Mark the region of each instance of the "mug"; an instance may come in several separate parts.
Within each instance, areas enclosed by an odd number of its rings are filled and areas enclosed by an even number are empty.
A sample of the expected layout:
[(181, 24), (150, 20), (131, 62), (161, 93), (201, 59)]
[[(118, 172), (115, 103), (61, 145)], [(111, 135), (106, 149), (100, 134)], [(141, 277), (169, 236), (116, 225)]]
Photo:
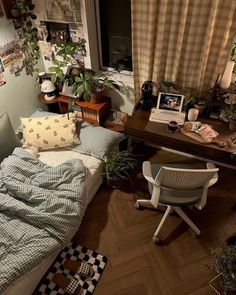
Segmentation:
[(196, 108), (191, 108), (190, 110), (189, 108), (188, 115), (188, 121), (196, 121), (199, 113), (199, 110), (195, 109)]
[(172, 132), (177, 132), (179, 130), (179, 126), (177, 122), (175, 121), (170, 121), (168, 124), (168, 129)]

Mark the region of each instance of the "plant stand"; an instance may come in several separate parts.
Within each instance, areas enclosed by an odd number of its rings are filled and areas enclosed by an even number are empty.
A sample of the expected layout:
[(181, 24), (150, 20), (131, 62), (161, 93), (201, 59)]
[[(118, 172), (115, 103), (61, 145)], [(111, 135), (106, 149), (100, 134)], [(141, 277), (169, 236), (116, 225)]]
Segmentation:
[(217, 274), (209, 283), (209, 286), (214, 290), (216, 294), (221, 295), (222, 295), (226, 294), (225, 290), (224, 292), (220, 284), (220, 278), (221, 280), (222, 273)]

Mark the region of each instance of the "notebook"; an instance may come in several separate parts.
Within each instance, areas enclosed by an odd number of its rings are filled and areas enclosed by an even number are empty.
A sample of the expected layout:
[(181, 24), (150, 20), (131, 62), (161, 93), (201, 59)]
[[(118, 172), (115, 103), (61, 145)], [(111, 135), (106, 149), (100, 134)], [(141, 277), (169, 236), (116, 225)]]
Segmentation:
[(157, 107), (152, 109), (150, 115), (149, 120), (152, 121), (160, 123), (167, 123), (171, 121), (175, 121), (180, 125), (184, 125), (185, 113), (182, 112), (182, 108), (184, 100), (184, 96), (179, 94), (175, 94), (167, 93), (160, 92), (158, 98), (157, 103)]

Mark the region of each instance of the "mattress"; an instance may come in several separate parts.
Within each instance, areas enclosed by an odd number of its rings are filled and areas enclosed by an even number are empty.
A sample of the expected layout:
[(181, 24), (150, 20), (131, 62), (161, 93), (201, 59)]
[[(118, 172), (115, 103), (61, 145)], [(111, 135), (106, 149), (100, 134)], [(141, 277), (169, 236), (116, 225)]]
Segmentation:
[[(63, 163), (68, 160), (76, 159), (80, 159), (83, 163), (87, 171), (85, 179), (86, 186), (87, 192), (87, 205), (89, 204), (95, 195), (103, 180), (102, 169), (103, 165), (102, 161), (92, 156), (84, 154), (71, 150), (64, 148), (60, 149), (40, 152), (38, 155), (40, 160), (46, 164), (50, 166), (55, 166)], [(55, 253), (46, 259), (39, 265), (26, 275), (18, 280), (1, 295), (31, 295), (33, 291), (44, 274), (59, 253)]]

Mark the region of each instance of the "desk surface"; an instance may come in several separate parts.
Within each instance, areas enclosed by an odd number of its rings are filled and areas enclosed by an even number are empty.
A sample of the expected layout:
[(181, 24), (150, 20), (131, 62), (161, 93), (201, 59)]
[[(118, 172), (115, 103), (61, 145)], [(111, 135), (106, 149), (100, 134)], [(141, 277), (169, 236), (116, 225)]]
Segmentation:
[[(180, 133), (172, 133), (167, 130), (167, 124), (156, 123), (152, 122), (153, 124), (147, 128), (146, 126), (149, 121), (150, 112), (146, 112), (139, 109), (137, 109), (132, 116), (128, 120), (125, 126), (125, 133), (131, 138), (137, 139), (160, 147), (169, 149), (175, 152), (179, 152), (202, 159), (207, 161), (211, 161), (221, 165), (236, 169), (236, 157), (232, 158), (232, 153), (236, 151), (236, 149), (227, 147), (221, 148), (217, 147), (215, 144), (203, 144), (187, 136)], [(213, 120), (200, 118), (201, 123), (206, 123), (210, 125), (220, 134), (218, 138), (224, 141), (233, 133), (229, 131), (228, 124), (222, 122), (218, 120)]]

